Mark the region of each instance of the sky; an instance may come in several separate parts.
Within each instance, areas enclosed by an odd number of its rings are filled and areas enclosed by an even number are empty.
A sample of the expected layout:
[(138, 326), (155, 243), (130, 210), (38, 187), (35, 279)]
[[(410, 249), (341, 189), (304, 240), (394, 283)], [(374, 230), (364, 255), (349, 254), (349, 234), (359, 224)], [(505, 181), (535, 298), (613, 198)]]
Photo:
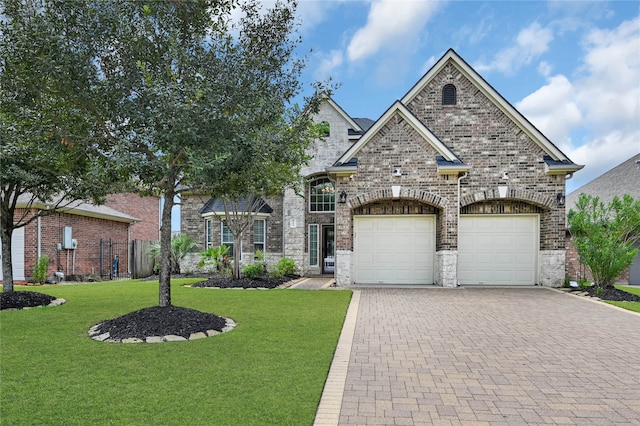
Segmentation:
[(301, 42), (299, 53), (308, 57), (303, 79), (307, 83), (330, 79), (339, 85), (332, 98), (352, 117), (377, 119), (397, 100), (403, 97), (411, 88), (448, 49), (452, 48), (509, 102), (540, 130), (574, 162), (586, 166), (566, 182), (569, 193), (640, 152), (640, 1), (432, 1), (418, 0), (334, 1), (300, 0), (298, 8)]

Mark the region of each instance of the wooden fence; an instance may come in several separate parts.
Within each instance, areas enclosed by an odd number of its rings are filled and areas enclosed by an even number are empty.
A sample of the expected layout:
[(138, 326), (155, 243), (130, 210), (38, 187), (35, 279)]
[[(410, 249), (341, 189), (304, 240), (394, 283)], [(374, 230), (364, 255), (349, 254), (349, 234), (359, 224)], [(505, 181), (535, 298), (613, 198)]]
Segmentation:
[(132, 278), (144, 278), (153, 275), (153, 260), (149, 253), (149, 249), (152, 245), (157, 243), (157, 241), (138, 240), (137, 239), (132, 241), (131, 250), (131, 270)]

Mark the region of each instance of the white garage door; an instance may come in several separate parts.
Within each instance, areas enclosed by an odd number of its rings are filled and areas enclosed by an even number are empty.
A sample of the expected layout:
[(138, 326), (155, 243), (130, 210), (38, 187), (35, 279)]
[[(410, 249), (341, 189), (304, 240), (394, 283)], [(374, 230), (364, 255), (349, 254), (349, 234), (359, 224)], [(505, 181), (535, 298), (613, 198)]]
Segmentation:
[(537, 283), (537, 256), (539, 244), (539, 217), (535, 215), (501, 215), (499, 216), (461, 216), (460, 224), (458, 270), (458, 278), (461, 285), (532, 285)]
[(354, 216), (354, 250), (355, 282), (363, 284), (432, 284), (434, 280), (435, 226), (435, 216)]
[[(25, 280), (24, 263), (24, 227), (14, 229), (12, 236), (12, 242), (11, 246), (12, 254), (12, 263), (14, 280)], [(1, 259), (2, 254), (1, 247), (1, 241), (0, 243), (0, 280), (3, 280), (3, 271)]]

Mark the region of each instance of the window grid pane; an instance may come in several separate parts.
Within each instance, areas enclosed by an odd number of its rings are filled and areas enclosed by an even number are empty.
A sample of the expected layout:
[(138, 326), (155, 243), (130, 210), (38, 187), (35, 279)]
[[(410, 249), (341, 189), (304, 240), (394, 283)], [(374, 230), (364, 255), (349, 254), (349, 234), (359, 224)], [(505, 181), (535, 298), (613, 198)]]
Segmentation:
[(332, 212), (335, 208), (335, 190), (331, 181), (327, 178), (320, 178), (310, 183), (310, 212)]
[(318, 266), (318, 225), (313, 224), (309, 226), (309, 262), (310, 266)]
[(205, 230), (206, 236), (206, 248), (212, 247), (213, 243), (213, 230), (212, 221), (213, 220), (209, 219), (205, 221), (206, 227), (206, 232)]
[(261, 250), (264, 254), (265, 246), (265, 239), (266, 241), (265, 234), (266, 234), (265, 229), (265, 220), (255, 220), (253, 225), (254, 243), (254, 252)]
[(233, 236), (230, 230), (226, 225), (223, 221), (221, 224), (222, 225), (221, 234), (221, 244), (229, 247), (229, 251), (228, 255), (229, 257), (233, 257), (234, 255), (234, 251)]

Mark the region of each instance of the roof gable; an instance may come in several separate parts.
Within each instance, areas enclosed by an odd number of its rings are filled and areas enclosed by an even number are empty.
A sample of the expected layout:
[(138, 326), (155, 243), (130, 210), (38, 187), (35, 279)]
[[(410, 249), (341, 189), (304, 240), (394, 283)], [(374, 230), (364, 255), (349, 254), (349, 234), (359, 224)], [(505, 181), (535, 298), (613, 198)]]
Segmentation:
[(620, 197), (625, 194), (630, 194), (635, 200), (640, 199), (640, 152), (632, 157), (606, 172), (567, 195), (566, 204), (567, 211), (572, 208), (575, 208), (575, 204), (582, 193), (593, 196), (599, 197), (602, 202), (609, 203), (615, 195)]
[(445, 161), (453, 163), (462, 164), (458, 157), (419, 120), (414, 116), (402, 102), (396, 101), (371, 127), (367, 132), (338, 159), (335, 165), (342, 165), (351, 164), (361, 149), (372, 140), (377, 133), (394, 117), (398, 115), (411, 125), (415, 131), (429, 143)]
[(358, 123), (358, 122), (349, 116), (332, 98), (328, 97), (326, 100), (327, 104), (331, 106), (351, 127), (354, 131), (359, 132), (363, 132), (364, 130)]
[[(433, 66), (409, 91), (400, 101), (407, 106), (430, 82), (436, 75), (442, 71), (445, 66), (451, 64), (457, 69), (485, 96), (537, 144), (551, 159), (561, 163), (572, 165), (572, 171), (576, 171), (576, 165), (530, 122), (495, 90), (490, 84), (456, 53), (453, 49), (449, 49)], [(578, 170), (583, 166), (577, 166)]]

